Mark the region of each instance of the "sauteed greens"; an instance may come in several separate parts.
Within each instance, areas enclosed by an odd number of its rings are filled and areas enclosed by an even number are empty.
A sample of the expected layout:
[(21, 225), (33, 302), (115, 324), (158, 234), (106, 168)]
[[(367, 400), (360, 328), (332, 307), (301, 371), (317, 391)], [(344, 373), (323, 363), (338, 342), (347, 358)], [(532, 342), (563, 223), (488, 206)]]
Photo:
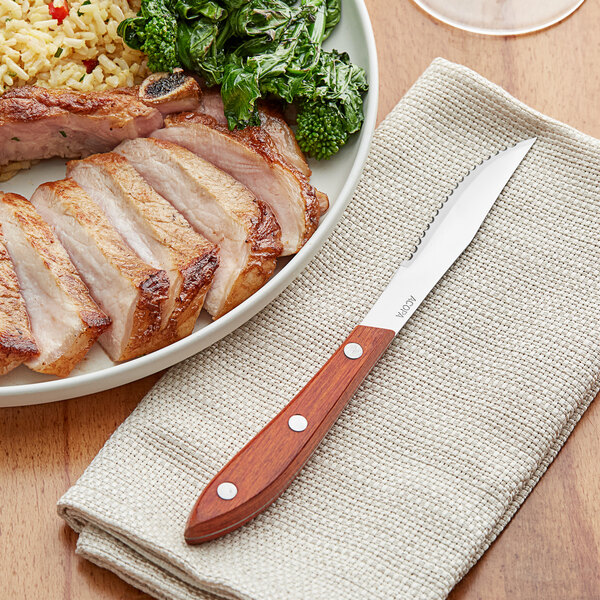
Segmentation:
[(121, 22), (117, 30), (128, 46), (147, 53), (149, 68), (153, 71), (170, 71), (178, 65), (200, 74), (209, 86), (220, 85), (226, 115), (230, 129), (256, 125), (260, 123), (256, 103), (258, 99), (270, 94), (298, 106), (297, 137), (300, 147), (307, 153), (320, 159), (332, 157), (347, 141), (349, 135), (359, 130), (363, 121), (362, 96), (368, 88), (364, 69), (351, 63), (347, 53), (324, 50), (322, 44), (340, 20), (341, 0), (207, 0), (142, 0), (141, 9), (137, 16)]

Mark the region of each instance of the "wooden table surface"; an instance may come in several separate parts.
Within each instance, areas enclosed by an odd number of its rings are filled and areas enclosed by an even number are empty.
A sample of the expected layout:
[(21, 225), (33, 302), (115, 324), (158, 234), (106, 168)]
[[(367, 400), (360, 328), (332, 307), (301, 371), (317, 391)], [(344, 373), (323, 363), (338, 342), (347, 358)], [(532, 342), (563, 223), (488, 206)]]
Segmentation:
[[(159, 374), (120, 388), (95, 395), (42, 406), (0, 410), (0, 597), (13, 600), (135, 600), (149, 597), (74, 554), (76, 535), (56, 516), (55, 501), (73, 484), (113, 431), (123, 421), (157, 379)], [(528, 104), (593, 136), (600, 137), (600, 2), (589, 0), (571, 17), (549, 30), (517, 38), (486, 38), (451, 29), (431, 19), (408, 0), (367, 0), (378, 46), (380, 65), (380, 119), (388, 112), (433, 59), (439, 55), (473, 68)], [(544, 477), (498, 540), (451, 594), (452, 600), (546, 600), (600, 600), (600, 520), (597, 500), (600, 496), (600, 405), (593, 403)]]

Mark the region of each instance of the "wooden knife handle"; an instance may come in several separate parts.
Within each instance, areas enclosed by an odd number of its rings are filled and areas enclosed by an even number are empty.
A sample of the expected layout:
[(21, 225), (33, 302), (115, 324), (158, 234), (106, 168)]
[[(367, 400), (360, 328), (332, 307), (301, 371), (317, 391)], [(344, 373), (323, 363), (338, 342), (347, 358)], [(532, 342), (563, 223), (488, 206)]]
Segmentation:
[(394, 338), (395, 333), (391, 330), (358, 325), (322, 368), (280, 413), (241, 450), (213, 479), (203, 491), (191, 513), (185, 532), (187, 544), (198, 544), (221, 536), (236, 529), (266, 509), (282, 493), (308, 460), (359, 386)]

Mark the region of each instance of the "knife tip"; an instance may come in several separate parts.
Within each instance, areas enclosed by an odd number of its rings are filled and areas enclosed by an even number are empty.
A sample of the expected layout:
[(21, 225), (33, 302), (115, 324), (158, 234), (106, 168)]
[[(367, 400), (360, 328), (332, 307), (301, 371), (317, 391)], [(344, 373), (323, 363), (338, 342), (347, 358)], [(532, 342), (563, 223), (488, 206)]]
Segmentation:
[(528, 150), (535, 144), (537, 140), (537, 135), (533, 137), (529, 138), (518, 143), (517, 146), (520, 146), (527, 147), (527, 151)]

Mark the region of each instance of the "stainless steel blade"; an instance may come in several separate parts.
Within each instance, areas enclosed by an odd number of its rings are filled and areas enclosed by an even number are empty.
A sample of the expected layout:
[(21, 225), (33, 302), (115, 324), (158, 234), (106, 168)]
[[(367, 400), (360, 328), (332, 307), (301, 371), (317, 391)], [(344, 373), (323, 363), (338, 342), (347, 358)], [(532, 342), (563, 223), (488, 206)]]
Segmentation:
[(472, 241), (495, 201), (521, 162), (537, 139), (531, 138), (500, 152), (482, 163), (472, 170), (454, 190), (441, 208), (410, 258), (402, 264), (387, 287), (366, 316), (361, 325), (394, 330), (397, 334), (436, 284)]

